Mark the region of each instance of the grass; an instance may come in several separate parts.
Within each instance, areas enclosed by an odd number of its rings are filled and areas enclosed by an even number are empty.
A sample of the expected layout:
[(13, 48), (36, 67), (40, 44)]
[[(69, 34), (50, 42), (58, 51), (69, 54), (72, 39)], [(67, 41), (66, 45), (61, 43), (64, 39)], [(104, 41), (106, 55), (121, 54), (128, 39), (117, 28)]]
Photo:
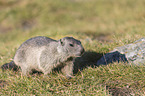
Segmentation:
[(120, 96), (132, 95), (134, 96), (139, 95), (145, 95), (145, 66), (133, 66), (122, 63), (115, 63), (104, 66), (94, 67), (94, 65), (101, 56), (116, 47), (131, 43), (136, 40), (145, 36), (145, 14), (144, 10), (145, 2), (144, 0), (122, 0), (118, 1), (114, 0), (63, 0), (63, 2), (60, 0), (55, 0), (55, 2), (52, 0), (13, 0), (1, 0), (0, 3), (0, 65), (11, 61), (14, 55), (17, 48), (26, 40), (32, 37), (37, 36), (46, 36), (55, 39), (59, 39), (66, 36), (72, 36), (81, 41), (86, 51), (86, 52), (82, 58), (78, 58), (75, 63), (77, 65), (74, 70), (75, 76), (74, 78), (70, 79), (65, 78), (62, 74), (58, 72), (54, 72), (49, 75), (51, 77), (47, 78), (43, 77), (43, 74), (33, 74), (32, 76), (28, 77), (21, 76), (21, 71), (16, 72), (9, 70), (3, 72), (0, 68), (0, 87), (1, 85), (0, 95), (45, 95), (82, 95), (112, 96), (122, 95)]

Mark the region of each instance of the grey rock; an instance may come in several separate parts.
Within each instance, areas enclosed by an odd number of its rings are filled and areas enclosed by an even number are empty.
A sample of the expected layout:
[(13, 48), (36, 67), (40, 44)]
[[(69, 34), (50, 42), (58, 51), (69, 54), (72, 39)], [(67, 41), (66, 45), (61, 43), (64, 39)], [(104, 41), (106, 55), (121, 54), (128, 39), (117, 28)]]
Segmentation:
[(102, 58), (97, 61), (97, 65), (105, 65), (111, 63), (116, 62), (120, 63), (118, 62), (127, 62), (128, 64), (139, 65), (145, 65), (145, 38), (142, 38), (130, 44), (123, 46), (115, 48), (114, 50), (108, 53), (101, 57)]

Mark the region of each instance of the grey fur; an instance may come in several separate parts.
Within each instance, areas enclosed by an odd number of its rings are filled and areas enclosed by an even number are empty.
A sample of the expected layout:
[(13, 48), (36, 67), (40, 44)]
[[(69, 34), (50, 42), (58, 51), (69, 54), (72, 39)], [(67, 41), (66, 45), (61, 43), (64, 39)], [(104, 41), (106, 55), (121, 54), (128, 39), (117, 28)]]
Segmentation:
[(44, 75), (46, 75), (52, 71), (52, 69), (56, 68), (61, 66), (62, 67), (62, 71), (67, 77), (71, 77), (73, 74), (73, 60), (75, 57), (79, 57), (84, 53), (84, 49), (80, 41), (75, 39), (72, 37), (65, 37), (59, 40), (54, 40), (47, 37), (39, 36), (30, 39), (26, 41), (20, 46), (16, 52), (16, 53), (13, 60), (16, 65), (21, 67), (22, 71), (22, 72), (24, 75), (28, 75), (33, 69), (40, 71), (44, 73)]

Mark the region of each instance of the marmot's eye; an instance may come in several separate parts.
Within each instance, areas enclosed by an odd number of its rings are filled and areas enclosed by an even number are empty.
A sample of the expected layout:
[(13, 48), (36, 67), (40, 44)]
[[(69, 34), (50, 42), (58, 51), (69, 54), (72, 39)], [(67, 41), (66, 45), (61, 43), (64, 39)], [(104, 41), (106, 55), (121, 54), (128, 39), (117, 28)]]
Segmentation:
[(68, 44), (72, 47), (74, 47), (74, 45), (72, 44)]

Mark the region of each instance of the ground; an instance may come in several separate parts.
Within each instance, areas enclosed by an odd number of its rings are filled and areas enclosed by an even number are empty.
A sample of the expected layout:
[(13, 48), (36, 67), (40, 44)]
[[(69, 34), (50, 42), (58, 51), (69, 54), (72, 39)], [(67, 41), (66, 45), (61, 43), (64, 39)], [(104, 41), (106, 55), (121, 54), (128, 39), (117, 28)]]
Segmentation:
[(66, 36), (71, 36), (81, 41), (86, 51), (82, 58), (77, 58), (75, 62), (74, 74), (74, 78), (68, 79), (64, 77), (62, 73), (58, 72), (54, 72), (49, 74), (49, 78), (43, 77), (43, 74), (36, 73), (31, 75), (32, 76), (26, 77), (21, 75), (21, 70), (17, 71), (7, 70), (3, 72), (0, 68), (0, 94), (3, 95), (45, 95), (86, 95), (109, 96), (115, 96), (122, 95), (120, 96), (133, 95), (133, 96), (140, 95), (145, 95), (145, 66), (134, 66), (122, 63), (115, 63), (104, 66), (95, 66), (98, 59), (106, 53), (112, 50), (116, 47), (122, 46), (128, 44), (145, 36), (145, 14), (144, 10), (145, 2), (144, 0), (119, 0), (121, 1), (113, 0), (54, 0), (56, 1), (50, 0), (1, 0), (0, 3), (0, 65), (12, 61), (14, 55), (18, 47), (26, 40), (32, 37), (39, 36), (46, 36), (57, 40)]

